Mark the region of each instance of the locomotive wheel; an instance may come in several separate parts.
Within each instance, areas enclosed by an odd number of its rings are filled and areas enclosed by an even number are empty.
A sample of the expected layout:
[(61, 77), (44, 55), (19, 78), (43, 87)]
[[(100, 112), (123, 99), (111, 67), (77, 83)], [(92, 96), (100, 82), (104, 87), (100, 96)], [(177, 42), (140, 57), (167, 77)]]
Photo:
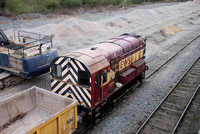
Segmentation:
[(141, 73), (143, 74), (140, 74), (139, 78), (139, 82), (142, 83), (143, 83), (143, 81), (145, 78), (145, 72)]

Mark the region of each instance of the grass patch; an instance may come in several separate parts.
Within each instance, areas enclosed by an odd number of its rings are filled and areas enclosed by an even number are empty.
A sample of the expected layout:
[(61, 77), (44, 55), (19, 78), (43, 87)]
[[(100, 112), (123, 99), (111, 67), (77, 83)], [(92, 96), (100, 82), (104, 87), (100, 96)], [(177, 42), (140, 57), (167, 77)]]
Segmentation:
[[(95, 7), (112, 5), (120, 7), (133, 6), (131, 5), (139, 4), (142, 2), (157, 2), (159, 1), (166, 2), (162, 0), (147, 0), (143, 1), (139, 0), (1, 0), (0, 3), (0, 11), (9, 11), (13, 14), (19, 14), (33, 12), (49, 11), (50, 10), (52, 11), (57, 10), (70, 9), (74, 9), (82, 7), (89, 7), (93, 8)], [(170, 2), (175, 0), (167, 0), (167, 2)], [(179, 0), (182, 1), (186, 1), (184, 0)]]
[(26, 12), (30, 12), (31, 7), (27, 4), (23, 2), (22, 2), (19, 0), (7, 0), (5, 5), (2, 5), (6, 7), (4, 8), (7, 9), (11, 12), (15, 14), (21, 14)]

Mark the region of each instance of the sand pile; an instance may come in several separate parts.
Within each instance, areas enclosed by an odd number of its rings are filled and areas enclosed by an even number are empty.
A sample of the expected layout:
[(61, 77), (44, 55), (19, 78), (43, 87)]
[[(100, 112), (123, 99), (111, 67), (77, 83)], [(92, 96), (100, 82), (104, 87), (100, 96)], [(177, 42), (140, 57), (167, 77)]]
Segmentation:
[(180, 28), (179, 30), (176, 26), (172, 25), (171, 26), (165, 27), (165, 33), (174, 35), (175, 34), (179, 32), (180, 32)]

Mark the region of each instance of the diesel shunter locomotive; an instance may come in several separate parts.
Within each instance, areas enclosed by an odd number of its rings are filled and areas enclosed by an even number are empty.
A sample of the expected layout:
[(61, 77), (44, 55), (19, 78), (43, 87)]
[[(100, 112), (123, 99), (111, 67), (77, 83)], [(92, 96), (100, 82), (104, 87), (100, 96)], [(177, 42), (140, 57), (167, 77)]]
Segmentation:
[[(106, 41), (93, 46), (89, 49), (83, 49), (68, 53), (64, 56), (56, 57), (51, 63), (51, 68), (50, 66), (51, 74), (51, 86), (52, 92), (59, 94), (78, 100), (79, 103), (78, 110), (79, 115), (83, 116), (88, 115), (86, 116), (92, 119), (96, 117), (97, 109), (103, 105), (107, 102), (109, 102), (111, 98), (113, 99), (116, 93), (120, 96), (118, 91), (127, 89), (122, 89), (129, 83), (136, 80), (141, 82), (144, 77), (146, 66), (145, 60), (146, 38), (139, 35), (128, 33), (115, 38), (112, 38)], [(122, 94), (125, 92), (119, 92)]]

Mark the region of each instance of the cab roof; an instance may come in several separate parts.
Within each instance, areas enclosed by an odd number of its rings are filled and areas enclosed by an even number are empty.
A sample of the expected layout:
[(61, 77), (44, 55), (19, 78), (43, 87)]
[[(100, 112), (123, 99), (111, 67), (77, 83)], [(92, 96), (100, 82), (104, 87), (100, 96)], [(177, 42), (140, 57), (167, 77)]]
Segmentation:
[(69, 53), (64, 56), (71, 58), (72, 58), (81, 62), (87, 67), (91, 74), (96, 73), (96, 72), (101, 70), (109, 66), (109, 62), (107, 60), (103, 55), (96, 51), (88, 49), (83, 49), (79, 50)]

